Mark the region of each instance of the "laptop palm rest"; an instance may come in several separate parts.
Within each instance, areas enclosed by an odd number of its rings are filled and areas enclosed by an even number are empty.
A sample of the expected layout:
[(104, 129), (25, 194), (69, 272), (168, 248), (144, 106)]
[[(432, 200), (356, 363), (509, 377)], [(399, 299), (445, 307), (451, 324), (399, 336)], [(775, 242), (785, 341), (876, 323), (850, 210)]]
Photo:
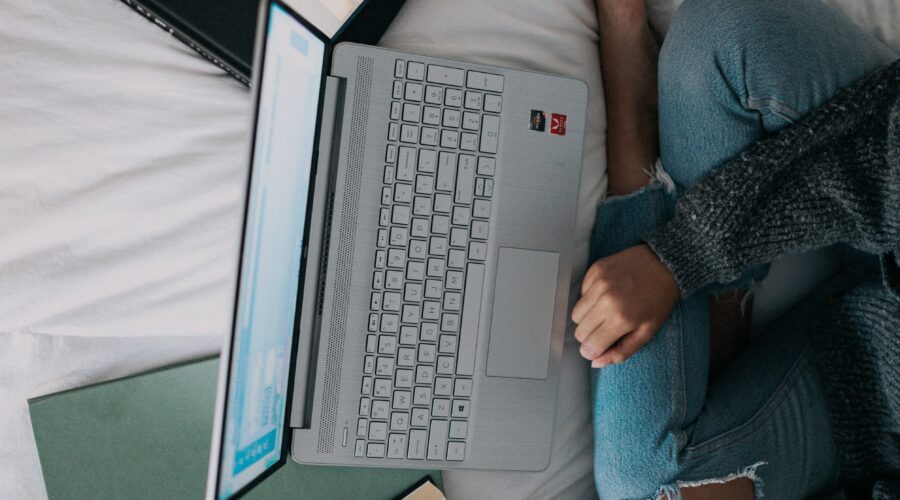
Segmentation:
[(486, 376), (534, 379), (546, 379), (548, 373), (552, 326), (558, 281), (559, 253), (552, 252), (506, 248), (500, 248), (489, 342)]

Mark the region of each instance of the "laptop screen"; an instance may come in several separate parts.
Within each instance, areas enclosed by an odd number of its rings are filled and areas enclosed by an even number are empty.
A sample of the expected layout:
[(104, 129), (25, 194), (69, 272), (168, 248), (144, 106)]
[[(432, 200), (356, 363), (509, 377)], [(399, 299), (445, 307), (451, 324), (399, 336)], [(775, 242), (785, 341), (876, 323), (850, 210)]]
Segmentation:
[(227, 389), (217, 498), (228, 498), (284, 459), (285, 410), (290, 401), (288, 391), (307, 207), (310, 190), (319, 99), (325, 59), (325, 43), (276, 3), (270, 3), (253, 142), (252, 164)]
[(363, 0), (287, 0), (287, 3), (320, 30), (328, 37), (333, 37), (363, 2)]

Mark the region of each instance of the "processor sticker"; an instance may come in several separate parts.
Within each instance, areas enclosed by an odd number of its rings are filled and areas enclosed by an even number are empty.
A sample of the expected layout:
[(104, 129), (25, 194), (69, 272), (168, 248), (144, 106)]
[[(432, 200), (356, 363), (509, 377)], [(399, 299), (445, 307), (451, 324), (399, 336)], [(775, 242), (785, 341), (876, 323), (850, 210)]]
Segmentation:
[(529, 125), (529, 130), (540, 132), (544, 132), (546, 128), (546, 114), (544, 111), (536, 110), (531, 110), (530, 120)]
[(566, 136), (567, 122), (567, 115), (563, 114), (551, 113), (550, 134), (562, 136)]

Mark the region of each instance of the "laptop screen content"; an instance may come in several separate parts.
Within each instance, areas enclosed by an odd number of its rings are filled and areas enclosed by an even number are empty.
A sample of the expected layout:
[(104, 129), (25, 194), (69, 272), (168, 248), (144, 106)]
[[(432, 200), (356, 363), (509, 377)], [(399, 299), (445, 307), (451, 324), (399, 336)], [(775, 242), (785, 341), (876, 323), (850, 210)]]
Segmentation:
[(316, 123), (325, 53), (325, 44), (274, 2), (270, 7), (262, 66), (259, 103), (254, 130), (252, 164), (231, 355), (218, 498), (227, 498), (284, 458), (283, 441), (288, 384), (307, 207), (310, 190)]

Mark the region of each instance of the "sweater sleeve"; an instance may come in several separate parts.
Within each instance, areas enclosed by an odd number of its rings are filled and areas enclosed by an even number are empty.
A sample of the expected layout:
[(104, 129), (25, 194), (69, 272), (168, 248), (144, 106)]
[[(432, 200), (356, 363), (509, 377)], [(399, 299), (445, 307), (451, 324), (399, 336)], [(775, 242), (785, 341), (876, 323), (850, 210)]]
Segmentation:
[(679, 201), (672, 220), (646, 235), (645, 240), (672, 272), (684, 297), (707, 285), (734, 281), (749, 267), (769, 262), (782, 255), (843, 243), (876, 255), (889, 254), (900, 244), (900, 66), (898, 61), (849, 87), (799, 122), (773, 136), (760, 141), (686, 191)]

